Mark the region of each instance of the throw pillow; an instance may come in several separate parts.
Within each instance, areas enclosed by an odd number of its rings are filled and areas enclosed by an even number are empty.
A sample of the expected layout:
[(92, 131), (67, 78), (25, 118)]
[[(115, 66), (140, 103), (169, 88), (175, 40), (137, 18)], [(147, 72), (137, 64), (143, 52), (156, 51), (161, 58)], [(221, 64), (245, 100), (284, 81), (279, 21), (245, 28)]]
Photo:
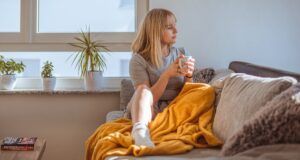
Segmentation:
[(300, 143), (300, 104), (297, 98), (300, 98), (300, 83), (298, 83), (274, 98), (269, 102), (254, 115), (244, 126), (228, 139), (224, 145), (221, 153), (226, 156), (231, 156), (237, 153), (253, 148), (257, 146), (274, 144), (283, 143)]
[(224, 79), (222, 91), (220, 101), (217, 107), (215, 116), (213, 124), (213, 130), (217, 137), (223, 141), (224, 141), (229, 137), (235, 132), (242, 127), (246, 120), (250, 119), (259, 108), (264, 105), (276, 95), (280, 93), (288, 88), (293, 84), (297, 82), (294, 78), (290, 77), (270, 78), (266, 78), (249, 75), (242, 73), (233, 73)]
[(230, 69), (217, 69), (216, 71), (215, 69), (215, 74), (212, 79), (209, 83), (209, 84), (213, 86), (217, 84), (219, 83), (217, 82), (224, 80), (224, 78), (228, 76), (232, 73), (234, 73), (234, 71)]
[(215, 71), (215, 74), (213, 78), (209, 83), (213, 88), (214, 86), (215, 92), (215, 99), (214, 106), (217, 106), (219, 102), (221, 97), (222, 87), (223, 86), (222, 83), (226, 77), (230, 75), (232, 73), (234, 73), (234, 71), (230, 69), (219, 69)]
[(196, 83), (209, 83), (213, 78), (215, 73), (214, 69), (210, 68), (207, 68), (203, 69), (195, 69), (193, 75), (193, 81)]
[(129, 79), (123, 79), (121, 82), (120, 99), (120, 108), (121, 110), (125, 110), (127, 105), (131, 99), (132, 95), (133, 97), (134, 92), (134, 88), (131, 80)]

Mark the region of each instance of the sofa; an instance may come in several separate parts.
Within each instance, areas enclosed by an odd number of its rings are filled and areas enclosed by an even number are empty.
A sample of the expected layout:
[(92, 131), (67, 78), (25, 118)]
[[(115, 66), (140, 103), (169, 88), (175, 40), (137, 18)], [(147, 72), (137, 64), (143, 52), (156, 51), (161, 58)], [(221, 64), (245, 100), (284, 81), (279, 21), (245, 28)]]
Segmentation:
[[(214, 87), (216, 93), (215, 104), (216, 110), (212, 128), (215, 135), (224, 142), (223, 146), (219, 147), (200, 149), (194, 149), (186, 153), (174, 155), (162, 155), (138, 157), (128, 156), (112, 156), (106, 157), (107, 160), (126, 159), (166, 159), (170, 160), (193, 159), (209, 160), (228, 159), (262, 159), (266, 160), (289, 159), (300, 159), (300, 86), (298, 82), (300, 82), (300, 74), (239, 61), (234, 61), (229, 64), (228, 69), (222, 69), (211, 72), (204, 71), (199, 69), (195, 71), (193, 78), (195, 82), (208, 83)], [(120, 111), (113, 111), (107, 114), (106, 120), (109, 121), (122, 117), (126, 106), (134, 92), (133, 86), (130, 80), (126, 79), (121, 81), (120, 102)]]

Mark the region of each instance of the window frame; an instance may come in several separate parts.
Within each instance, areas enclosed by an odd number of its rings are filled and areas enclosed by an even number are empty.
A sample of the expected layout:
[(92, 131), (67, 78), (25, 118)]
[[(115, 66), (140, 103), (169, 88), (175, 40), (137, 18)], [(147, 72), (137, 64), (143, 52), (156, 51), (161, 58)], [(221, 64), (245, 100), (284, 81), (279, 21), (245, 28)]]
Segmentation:
[[(77, 49), (67, 44), (76, 42), (73, 38), (80, 35), (80, 33), (37, 33), (37, 12), (38, 0), (21, 0), (21, 12), (20, 32), (4, 32), (0, 33), (0, 51), (75, 51)], [(149, 0), (135, 0), (136, 6), (135, 10), (136, 16), (135, 27), (136, 25), (135, 32), (92, 32), (91, 36), (95, 40), (99, 41), (106, 45), (113, 52), (126, 51), (130, 51), (130, 45), (136, 34), (138, 27), (138, 25), (146, 14), (148, 10), (149, 6)]]
[[(73, 37), (79, 36), (80, 33), (37, 33), (37, 29), (38, 7), (38, 0), (20, 0), (21, 4), (20, 19), (20, 32), (0, 32), (0, 52), (52, 52), (77, 51), (75, 47), (70, 46), (68, 43), (72, 43), (76, 42)], [(109, 48), (113, 52), (130, 52), (130, 46), (132, 41), (137, 33), (138, 27), (143, 18), (149, 10), (149, 0), (135, 0), (136, 6), (135, 11), (136, 15), (135, 26), (135, 32), (92, 32), (91, 35), (93, 39), (101, 42)], [(109, 88), (118, 88), (120, 80), (127, 77), (104, 77), (104, 84)], [(61, 77), (57, 79), (63, 79), (64, 83), (68, 83), (68, 79), (70, 82), (75, 80), (79, 78), (68, 78)], [(18, 88), (27, 88), (29, 84), (25, 82), (21, 82), (19, 86), (17, 83)], [(31, 84), (29, 88), (40, 88), (40, 84)], [(25, 80), (29, 78), (19, 78), (19, 81)], [(30, 79), (37, 80), (41, 78), (32, 78)], [(113, 79), (113, 83), (109, 83)]]

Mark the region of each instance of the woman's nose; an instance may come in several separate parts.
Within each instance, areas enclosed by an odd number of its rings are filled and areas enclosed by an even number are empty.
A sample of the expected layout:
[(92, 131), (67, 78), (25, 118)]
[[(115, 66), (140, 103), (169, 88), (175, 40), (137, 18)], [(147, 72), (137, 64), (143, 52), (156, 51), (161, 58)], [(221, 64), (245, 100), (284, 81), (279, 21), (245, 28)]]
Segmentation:
[(178, 33), (178, 31), (176, 27), (174, 27), (174, 33)]

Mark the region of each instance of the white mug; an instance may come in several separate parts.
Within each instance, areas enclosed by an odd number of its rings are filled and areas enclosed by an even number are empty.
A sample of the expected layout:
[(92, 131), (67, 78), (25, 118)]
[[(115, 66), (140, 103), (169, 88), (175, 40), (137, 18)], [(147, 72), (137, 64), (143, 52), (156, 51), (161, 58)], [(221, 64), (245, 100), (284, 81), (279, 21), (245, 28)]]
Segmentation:
[(179, 59), (179, 67), (182, 68), (184, 67), (184, 63), (193, 58), (191, 57), (193, 56), (186, 56), (184, 57)]

